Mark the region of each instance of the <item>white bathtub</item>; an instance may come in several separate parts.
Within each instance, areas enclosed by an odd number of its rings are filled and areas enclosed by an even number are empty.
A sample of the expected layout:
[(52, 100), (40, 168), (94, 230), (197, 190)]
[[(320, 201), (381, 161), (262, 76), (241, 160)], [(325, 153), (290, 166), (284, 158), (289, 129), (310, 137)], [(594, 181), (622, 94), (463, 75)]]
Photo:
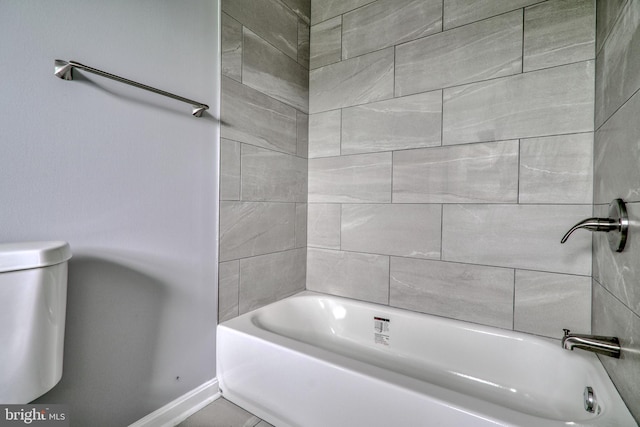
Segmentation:
[[(278, 427), (369, 427), (432, 426), (436, 427), (507, 426), (537, 427), (564, 426), (633, 427), (637, 426), (595, 355), (578, 350), (570, 352), (561, 348), (559, 342), (510, 331), (401, 310), (379, 305), (308, 292), (299, 294), (220, 324), (217, 333), (217, 371), (222, 396)], [(597, 413), (589, 413), (584, 409), (583, 393), (586, 386), (593, 388), (597, 401)]]

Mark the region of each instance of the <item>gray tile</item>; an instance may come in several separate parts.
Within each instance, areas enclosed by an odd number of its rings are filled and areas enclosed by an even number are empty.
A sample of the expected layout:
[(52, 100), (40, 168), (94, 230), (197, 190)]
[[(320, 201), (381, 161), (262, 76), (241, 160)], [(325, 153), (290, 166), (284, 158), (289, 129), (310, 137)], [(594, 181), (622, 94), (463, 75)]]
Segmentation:
[(594, 156), (595, 160), (594, 195), (596, 204), (608, 204), (615, 198), (619, 197), (629, 202), (635, 202), (640, 201), (640, 168), (638, 168), (638, 160), (640, 156), (640, 122), (637, 118), (640, 113), (640, 93), (637, 93), (604, 124), (595, 134)]
[(640, 1), (629, 1), (623, 9), (621, 18), (616, 24), (598, 55), (596, 67), (596, 128), (606, 121), (616, 110), (640, 88)]
[(334, 110), (321, 113), (313, 114), (309, 116), (309, 158), (327, 157), (334, 156), (339, 156), (341, 152), (341, 110)]
[(341, 154), (352, 154), (396, 150), (441, 145), (442, 95), (441, 90), (416, 95), (392, 99), (343, 109), (342, 114)]
[(263, 420), (254, 427), (276, 427), (272, 425)]
[(324, 203), (357, 203), (378, 202), (387, 203), (391, 202), (391, 153), (377, 153), (373, 154), (367, 154), (313, 159), (309, 159), (308, 198), (309, 202)]
[(564, 327), (575, 333), (584, 333), (589, 334), (591, 330), (591, 278), (586, 276), (579, 276), (516, 270), (514, 309), (514, 330), (555, 338), (562, 338)]
[(222, 201), (220, 205), (220, 261), (225, 261), (290, 249), (295, 246), (295, 203), (237, 202), (228, 202)]
[(394, 85), (394, 48), (388, 48), (382, 50), (313, 70), (309, 74), (309, 107), (311, 114), (329, 110), (377, 101), (393, 97)]
[(244, 144), (242, 148), (241, 160), (242, 164), (242, 177), (241, 190), (242, 200), (249, 201), (306, 202), (307, 182), (307, 163), (305, 159), (292, 155)]
[(287, 7), (279, 0), (263, 0), (259, 1), (249, 0), (222, 0), (222, 11), (228, 14), (293, 59), (297, 59), (298, 17), (292, 10)]
[(320, 292), (383, 304), (388, 304), (389, 282), (389, 257), (385, 256), (338, 251), (314, 248), (308, 248), (307, 271), (307, 289)]
[(341, 206), (340, 204), (328, 204), (310, 203), (308, 206), (308, 222), (307, 227), (308, 237), (307, 241), (309, 246), (329, 249), (340, 249)]
[(219, 398), (178, 425), (179, 427), (253, 427), (262, 420), (255, 416), (225, 399)]
[(240, 200), (240, 162), (241, 144), (237, 142), (221, 138), (220, 143), (220, 200)]
[[(630, 230), (624, 251), (619, 253), (611, 250), (608, 243), (607, 233), (594, 233), (593, 237), (594, 255), (594, 278), (620, 301), (633, 310), (636, 314), (640, 315), (640, 277), (640, 234), (637, 227), (640, 222), (640, 203), (626, 203), (630, 224)], [(608, 206), (596, 206), (595, 215), (607, 217)]]
[(310, 63), (310, 29), (308, 24), (301, 19), (298, 24), (298, 53), (297, 60), (304, 68), (309, 69)]
[(519, 192), (519, 203), (534, 203), (591, 204), (593, 199), (593, 133), (588, 133), (564, 135), (521, 140)]
[(297, 149), (296, 136), (297, 132), (296, 121), (296, 110), (268, 96), (226, 77), (222, 77), (221, 118), (221, 137), (283, 152), (295, 154)]
[(322, 22), (311, 27), (310, 70), (340, 61), (342, 56), (342, 15), (335, 18)]
[(305, 248), (240, 259), (239, 306), (240, 315), (301, 291), (305, 289), (306, 265), (306, 250)]
[(300, 157), (304, 158), (308, 158), (309, 134), (309, 117), (307, 114), (297, 111), (297, 147), (296, 154)]
[(599, 52), (605, 40), (608, 36), (622, 8), (628, 0), (596, 0), (596, 52)]
[(520, 73), (522, 66), (522, 11), (520, 10), (466, 26), (427, 37), (397, 46), (396, 51), (396, 79), (395, 86), (396, 96), (421, 92)]
[(296, 213), (295, 236), (295, 248), (303, 248), (307, 246), (307, 225), (308, 205), (305, 203), (296, 203)]
[(344, 204), (342, 208), (341, 231), (341, 250), (421, 258), (440, 259), (441, 206), (432, 204)]
[(511, 329), (513, 316), (514, 272), (510, 269), (469, 265), (438, 261), (416, 260), (392, 257), (391, 262), (390, 291), (390, 305), (411, 310), (504, 328)]
[(311, 0), (281, 0), (295, 12), (305, 23), (309, 24), (310, 20), (311, 10)]
[(242, 25), (237, 21), (226, 14), (222, 12), (221, 45), (221, 57), (222, 75), (229, 77), (237, 81), (241, 82), (242, 74)]
[(518, 141), (509, 141), (482, 143), (401, 151), (393, 153), (393, 203), (516, 203), (518, 195)]
[(444, 0), (444, 30), (449, 29), (511, 11), (540, 2), (542, 0), (448, 0)]
[(595, 5), (593, 0), (551, 0), (551, 1), (538, 4), (525, 9), (524, 54), (523, 72), (587, 60), (595, 59)]
[(221, 322), (236, 317), (239, 313), (238, 309), (239, 287), (239, 260), (232, 260), (234, 261), (223, 262), (219, 264), (218, 290), (218, 321)]
[(577, 232), (564, 244), (560, 244), (560, 240), (567, 230), (579, 221), (591, 216), (591, 205), (444, 205), (443, 215), (442, 248), (442, 256), (443, 260), (572, 274), (591, 275), (591, 235), (587, 232)]
[(619, 337), (622, 349), (622, 355), (620, 359), (608, 357), (599, 357), (602, 363), (615, 384), (618, 391), (636, 420), (640, 420), (640, 375), (640, 352), (638, 343), (640, 343), (640, 318), (598, 284), (594, 282), (593, 286), (594, 290), (593, 298), (594, 302), (593, 315), (593, 334)]
[(311, 25), (315, 24), (345, 13), (374, 1), (376, 0), (313, 0), (311, 4)]
[(442, 0), (379, 0), (343, 15), (342, 36), (342, 59), (350, 58), (425, 36), (442, 30)]
[(243, 83), (257, 90), (294, 107), (304, 112), (308, 112), (308, 73), (305, 68), (245, 27), (243, 33), (243, 54), (242, 73)]
[(458, 87), (444, 90), (443, 113), (443, 144), (501, 140), (522, 137), (531, 137), (592, 131), (594, 102), (593, 83), (594, 76), (593, 61), (588, 61)]

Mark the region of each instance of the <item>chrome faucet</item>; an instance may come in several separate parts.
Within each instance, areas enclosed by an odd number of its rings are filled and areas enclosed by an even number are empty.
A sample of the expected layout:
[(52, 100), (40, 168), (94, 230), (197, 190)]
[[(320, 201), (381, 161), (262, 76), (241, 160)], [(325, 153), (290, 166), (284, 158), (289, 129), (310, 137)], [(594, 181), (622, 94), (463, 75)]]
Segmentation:
[(571, 334), (569, 329), (563, 329), (564, 333), (564, 337), (562, 339), (562, 346), (564, 349), (571, 350), (577, 348), (597, 353), (616, 358), (620, 358), (621, 353), (621, 349), (618, 337), (612, 337), (591, 335), (575, 334)]
[(562, 238), (560, 243), (564, 244), (572, 233), (579, 229), (585, 229), (596, 232), (608, 232), (608, 237), (609, 245), (612, 250), (618, 252), (623, 252), (626, 243), (629, 225), (629, 220), (625, 204), (622, 199), (614, 199), (609, 206), (609, 218), (588, 218), (574, 225)]

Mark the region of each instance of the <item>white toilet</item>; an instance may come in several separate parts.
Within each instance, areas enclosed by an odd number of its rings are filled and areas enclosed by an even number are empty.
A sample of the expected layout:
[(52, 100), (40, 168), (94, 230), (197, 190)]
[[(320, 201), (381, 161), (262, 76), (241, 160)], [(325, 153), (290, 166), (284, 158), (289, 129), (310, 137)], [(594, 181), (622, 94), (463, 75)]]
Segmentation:
[(0, 244), (0, 404), (26, 404), (45, 393), (58, 383), (62, 375), (62, 370), (67, 290), (67, 262), (71, 257), (70, 247), (66, 242), (55, 241), (51, 242), (29, 242)]

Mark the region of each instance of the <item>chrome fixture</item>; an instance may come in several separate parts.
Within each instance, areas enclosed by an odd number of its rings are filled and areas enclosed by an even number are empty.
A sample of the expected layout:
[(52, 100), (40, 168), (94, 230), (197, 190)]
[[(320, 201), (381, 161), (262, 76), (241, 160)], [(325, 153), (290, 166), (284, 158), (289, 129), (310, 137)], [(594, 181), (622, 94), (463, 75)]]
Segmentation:
[(575, 347), (576, 348), (597, 353), (616, 358), (620, 358), (621, 353), (621, 349), (618, 337), (612, 337), (589, 335), (575, 334), (571, 334), (569, 329), (563, 329), (564, 333), (562, 340), (562, 348), (572, 351)]
[(192, 105), (192, 114), (196, 117), (201, 117), (204, 111), (209, 109), (208, 105), (186, 98), (149, 86), (112, 74), (72, 61), (67, 62), (56, 58), (54, 68), (54, 74), (58, 77), (64, 80), (73, 80), (73, 69), (75, 68), (104, 77), (129, 85), (174, 99)]
[(561, 239), (561, 243), (565, 243), (571, 234), (578, 229), (583, 228), (591, 231), (608, 232), (608, 239), (610, 248), (614, 251), (618, 252), (622, 252), (625, 246), (627, 240), (629, 221), (627, 211), (623, 199), (616, 199), (609, 204), (609, 218), (589, 218), (582, 221), (572, 227)]
[(596, 401), (594, 393), (592, 387), (586, 386), (583, 394), (584, 400), (584, 407), (586, 411), (591, 413), (595, 413), (596, 409)]

